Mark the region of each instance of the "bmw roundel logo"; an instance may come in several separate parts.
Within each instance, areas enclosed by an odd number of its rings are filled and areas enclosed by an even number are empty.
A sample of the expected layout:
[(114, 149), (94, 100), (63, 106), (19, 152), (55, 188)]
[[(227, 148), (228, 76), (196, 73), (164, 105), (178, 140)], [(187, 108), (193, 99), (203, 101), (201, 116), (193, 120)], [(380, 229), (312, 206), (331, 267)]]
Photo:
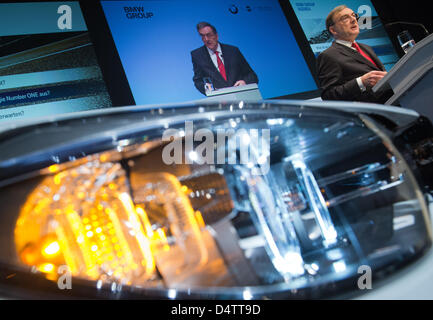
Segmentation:
[(231, 5), (233, 6), (229, 7), (229, 11), (233, 14), (237, 14), (239, 10), (237, 6), (235, 5)]

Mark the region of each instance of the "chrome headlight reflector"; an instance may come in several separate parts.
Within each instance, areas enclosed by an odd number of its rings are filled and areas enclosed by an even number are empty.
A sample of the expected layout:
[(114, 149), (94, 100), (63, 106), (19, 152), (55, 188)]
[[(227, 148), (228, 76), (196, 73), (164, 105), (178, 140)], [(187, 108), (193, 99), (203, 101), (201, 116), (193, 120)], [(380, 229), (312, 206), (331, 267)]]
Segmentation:
[[(432, 245), (428, 211), (420, 188), (406, 160), (393, 143), (393, 135), (368, 116), (282, 105), (244, 103), (241, 107), (220, 105), (203, 107), (199, 113), (186, 109), (170, 112), (166, 110), (152, 116), (149, 111), (116, 117), (112, 127), (84, 135), (76, 134), (85, 123), (78, 121), (41, 125), (36, 130), (43, 135), (63, 127), (73, 129), (74, 136), (39, 152), (17, 155), (1, 162), (2, 170), (22, 170), (22, 178), (10, 177), (4, 172), (1, 188), (3, 243), (7, 244), (0, 252), (1, 265), (15, 275), (3, 281), (5, 285), (20, 285), (19, 277), (36, 277), (44, 289), (55, 293), (60, 267), (66, 266), (73, 279), (73, 289), (79, 296), (181, 298), (317, 298), (340, 294), (356, 289), (360, 266), (369, 266), (375, 278), (379, 278), (421, 255)], [(112, 121), (108, 117), (88, 118), (86, 125)], [(166, 164), (164, 153), (181, 160)], [(17, 141), (25, 137), (25, 132), (8, 138)], [(212, 138), (212, 151), (204, 143)], [(249, 161), (241, 159), (246, 149)], [(162, 138), (170, 130), (170, 141)], [(180, 145), (181, 156), (173, 154)]]

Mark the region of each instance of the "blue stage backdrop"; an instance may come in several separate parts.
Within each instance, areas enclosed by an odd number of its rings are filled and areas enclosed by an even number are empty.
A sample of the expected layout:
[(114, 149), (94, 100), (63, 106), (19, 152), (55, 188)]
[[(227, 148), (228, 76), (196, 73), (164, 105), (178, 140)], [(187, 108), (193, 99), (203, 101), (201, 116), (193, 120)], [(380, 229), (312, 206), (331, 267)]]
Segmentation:
[(281, 8), (277, 0), (260, 0), (240, 1), (226, 0), (210, 1), (160, 0), (158, 1), (101, 1), (104, 12), (136, 103), (141, 104), (153, 104), (189, 101), (205, 97), (195, 89), (192, 79), (193, 73), (190, 51), (204, 45), (195, 28), (198, 22), (207, 21), (216, 27), (220, 42), (237, 46), (259, 78), (259, 88), (264, 98), (271, 98), (313, 90), (317, 87)]

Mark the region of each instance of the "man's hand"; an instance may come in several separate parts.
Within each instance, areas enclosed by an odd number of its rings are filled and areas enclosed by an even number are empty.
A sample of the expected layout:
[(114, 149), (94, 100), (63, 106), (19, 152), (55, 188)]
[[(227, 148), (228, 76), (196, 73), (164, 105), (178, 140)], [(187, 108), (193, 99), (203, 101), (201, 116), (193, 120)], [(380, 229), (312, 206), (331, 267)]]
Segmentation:
[(371, 88), (387, 74), (387, 72), (381, 71), (371, 71), (371, 72), (364, 74), (361, 78), (362, 81), (365, 87)]
[(239, 86), (246, 85), (246, 82), (243, 80), (239, 80), (233, 85), (235, 86)]

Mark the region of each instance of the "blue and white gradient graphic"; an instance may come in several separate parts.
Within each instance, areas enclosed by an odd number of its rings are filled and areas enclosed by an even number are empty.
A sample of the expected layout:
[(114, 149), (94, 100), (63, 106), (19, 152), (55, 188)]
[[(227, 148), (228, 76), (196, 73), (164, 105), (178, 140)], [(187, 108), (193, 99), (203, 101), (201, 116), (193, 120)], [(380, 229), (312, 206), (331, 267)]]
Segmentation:
[[(195, 88), (192, 80), (193, 70), (190, 52), (204, 44), (196, 31), (197, 22), (206, 21), (217, 27), (220, 42), (237, 46), (259, 78), (259, 89), (263, 98), (273, 98), (318, 89), (277, 0), (263, 0), (237, 1), (229, 0), (207, 1), (161, 0), (157, 1), (101, 1), (106, 17), (136, 103), (141, 104), (169, 103), (195, 100), (205, 98)], [(142, 9), (144, 14), (152, 13), (145, 18), (131, 19), (123, 7), (137, 7)]]
[[(87, 31), (87, 27), (83, 18), (80, 6), (78, 1), (68, 1), (64, 2), (51, 2), (19, 3), (0, 3), (0, 36), (23, 35), (27, 35), (51, 33), (68, 32)], [(59, 6), (66, 5), (70, 7), (71, 11), (71, 17), (72, 21), (71, 28), (66, 30), (59, 29), (57, 23), (60, 15), (58, 12)]]

